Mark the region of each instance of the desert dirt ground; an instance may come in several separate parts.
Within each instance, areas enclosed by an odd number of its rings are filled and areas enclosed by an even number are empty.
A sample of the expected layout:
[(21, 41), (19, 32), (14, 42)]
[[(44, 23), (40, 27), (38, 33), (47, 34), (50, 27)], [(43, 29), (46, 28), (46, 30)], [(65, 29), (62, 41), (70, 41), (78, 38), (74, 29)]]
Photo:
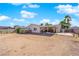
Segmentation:
[(3, 56), (72, 56), (79, 55), (79, 42), (78, 41), (74, 41), (76, 38), (68, 36), (53, 35), (49, 36), (42, 35), (28, 34), (18, 34), (15, 33), (11, 34), (0, 34), (0, 55)]

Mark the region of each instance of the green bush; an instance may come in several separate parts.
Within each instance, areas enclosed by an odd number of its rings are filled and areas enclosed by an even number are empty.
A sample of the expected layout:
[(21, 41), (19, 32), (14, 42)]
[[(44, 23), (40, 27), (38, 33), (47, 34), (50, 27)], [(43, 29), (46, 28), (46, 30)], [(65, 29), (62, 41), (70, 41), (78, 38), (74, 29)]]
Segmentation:
[(20, 33), (21, 28), (17, 28), (16, 31), (16, 33)]
[(22, 34), (26, 33), (25, 30), (26, 29), (20, 29), (20, 33)]

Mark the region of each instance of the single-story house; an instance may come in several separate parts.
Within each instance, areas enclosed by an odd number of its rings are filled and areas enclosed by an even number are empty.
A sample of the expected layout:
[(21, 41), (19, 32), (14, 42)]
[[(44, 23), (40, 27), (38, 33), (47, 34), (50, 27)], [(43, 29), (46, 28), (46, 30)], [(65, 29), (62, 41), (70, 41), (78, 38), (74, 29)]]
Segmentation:
[(29, 24), (31, 25), (27, 26), (27, 29), (32, 31), (34, 33), (40, 33), (40, 25), (34, 24)]
[(49, 32), (53, 33), (58, 32), (60, 32), (61, 27), (59, 26), (61, 25), (55, 25), (50, 27), (48, 26), (42, 26), (35, 24), (29, 24), (31, 25), (27, 26), (27, 29), (32, 31), (34, 33), (38, 33)]

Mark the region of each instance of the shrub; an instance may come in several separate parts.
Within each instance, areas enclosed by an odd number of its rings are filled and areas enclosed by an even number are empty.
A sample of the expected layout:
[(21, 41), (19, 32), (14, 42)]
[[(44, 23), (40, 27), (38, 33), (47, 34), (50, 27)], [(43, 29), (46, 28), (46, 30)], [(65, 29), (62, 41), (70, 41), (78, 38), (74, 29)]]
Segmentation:
[(16, 31), (16, 33), (20, 33), (21, 28), (17, 28)]

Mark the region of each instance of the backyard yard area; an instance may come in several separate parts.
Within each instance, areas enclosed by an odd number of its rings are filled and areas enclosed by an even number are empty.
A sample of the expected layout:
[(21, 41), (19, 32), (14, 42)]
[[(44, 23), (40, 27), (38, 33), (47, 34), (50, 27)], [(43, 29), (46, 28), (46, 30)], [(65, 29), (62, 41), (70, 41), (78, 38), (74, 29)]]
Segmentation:
[[(36, 56), (47, 56), (45, 55), (50, 56), (62, 56), (60, 55), (64, 56), (65, 55), (69, 56), (74, 55), (79, 55), (78, 51), (79, 53), (79, 42), (74, 40), (77, 38), (75, 38), (71, 36), (56, 35), (48, 35), (50, 36), (45, 35), (47, 36), (43, 35), (29, 34), (20, 34), (12, 33), (14, 34), (10, 33), (12, 34), (0, 34), (0, 55), (4, 55), (2, 56), (6, 55), (8, 55), (12, 56), (10, 55), (14, 56), (12, 55), (21, 56), (19, 55), (25, 56), (23, 55), (29, 56), (33, 56), (31, 55)], [(77, 40), (78, 39), (79, 39), (78, 37)]]

